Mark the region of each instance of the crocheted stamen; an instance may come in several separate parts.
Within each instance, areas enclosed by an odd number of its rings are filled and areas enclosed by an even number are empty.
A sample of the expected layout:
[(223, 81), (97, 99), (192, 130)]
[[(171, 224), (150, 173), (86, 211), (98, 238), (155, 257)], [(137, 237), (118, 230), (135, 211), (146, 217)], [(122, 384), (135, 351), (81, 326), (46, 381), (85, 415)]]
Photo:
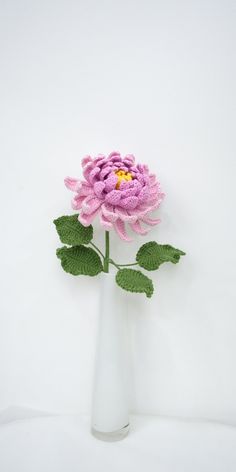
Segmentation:
[(116, 185), (116, 189), (119, 189), (122, 182), (123, 181), (129, 181), (133, 179), (133, 178), (130, 172), (126, 172), (126, 171), (120, 169), (114, 173), (118, 176), (118, 180)]

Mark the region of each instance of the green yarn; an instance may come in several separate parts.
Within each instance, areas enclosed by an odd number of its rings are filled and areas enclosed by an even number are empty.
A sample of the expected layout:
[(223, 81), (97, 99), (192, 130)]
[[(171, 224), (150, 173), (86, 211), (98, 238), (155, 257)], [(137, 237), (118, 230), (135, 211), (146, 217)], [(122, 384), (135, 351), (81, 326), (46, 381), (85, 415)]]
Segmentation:
[(59, 236), (62, 243), (73, 246), (83, 244), (88, 244), (92, 240), (93, 236), (93, 229), (92, 225), (86, 227), (81, 224), (78, 220), (78, 214), (74, 214), (67, 216), (62, 216), (54, 220), (54, 223)]
[[(82, 275), (95, 276), (103, 271), (108, 272), (109, 268), (109, 263), (113, 264), (118, 270), (116, 276), (116, 281), (117, 285), (128, 292), (139, 293), (145, 293), (149, 299), (153, 295), (154, 289), (152, 280), (140, 271), (127, 267), (137, 265), (148, 271), (157, 270), (164, 262), (171, 262), (175, 264), (179, 262), (181, 256), (185, 255), (184, 252), (167, 244), (159, 244), (155, 241), (151, 241), (142, 245), (136, 255), (136, 262), (129, 264), (117, 264), (113, 259), (109, 259), (108, 243), (109, 233), (106, 231), (106, 255), (104, 256), (99, 248), (92, 242), (93, 236), (93, 229), (92, 225), (85, 227), (78, 221), (78, 213), (72, 215), (62, 216), (54, 220), (57, 232), (62, 243), (66, 245), (58, 249), (56, 253), (61, 262), (61, 265), (65, 272), (69, 273), (75, 276)], [(87, 246), (89, 243), (93, 248)]]
[(151, 241), (141, 246), (137, 253), (136, 258), (137, 263), (138, 262), (139, 266), (149, 271), (158, 269), (160, 265), (166, 262), (171, 262), (175, 264), (179, 262), (181, 256), (186, 254), (184, 252), (169, 245), (163, 245), (159, 244), (154, 241)]
[(62, 268), (67, 272), (75, 276), (79, 275), (83, 275), (94, 276), (98, 274), (103, 271), (103, 266), (100, 258), (98, 254), (91, 248), (86, 247), (82, 245), (78, 245), (69, 248), (64, 246), (64, 247), (57, 249), (56, 255), (61, 261)]
[(146, 293), (146, 295), (149, 299), (152, 295), (154, 290), (152, 280), (145, 276), (142, 272), (137, 270), (129, 269), (124, 268), (119, 270), (116, 275), (116, 281), (119, 286), (125, 290), (130, 292), (141, 293)]

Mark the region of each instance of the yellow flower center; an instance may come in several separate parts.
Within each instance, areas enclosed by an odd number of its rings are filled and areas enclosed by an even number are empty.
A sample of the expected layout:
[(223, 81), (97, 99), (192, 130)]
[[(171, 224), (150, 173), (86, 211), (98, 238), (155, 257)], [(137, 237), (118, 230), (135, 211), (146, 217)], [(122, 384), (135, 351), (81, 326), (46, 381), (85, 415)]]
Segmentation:
[(119, 170), (114, 173), (117, 175), (118, 179), (116, 186), (116, 189), (119, 189), (122, 182), (123, 181), (128, 181), (132, 180), (132, 176), (130, 172), (127, 172), (123, 170)]

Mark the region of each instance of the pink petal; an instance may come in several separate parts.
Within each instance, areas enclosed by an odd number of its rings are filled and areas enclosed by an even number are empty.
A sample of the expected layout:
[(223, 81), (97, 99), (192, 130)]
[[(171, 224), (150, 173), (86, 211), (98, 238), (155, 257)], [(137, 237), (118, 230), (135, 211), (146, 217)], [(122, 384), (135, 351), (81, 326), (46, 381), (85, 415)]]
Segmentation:
[(154, 226), (158, 224), (158, 222), (159, 224), (161, 220), (157, 218), (152, 219), (147, 216), (144, 216), (141, 220), (146, 224), (150, 226)]
[(138, 169), (136, 165), (134, 165), (130, 167), (130, 171), (134, 172), (135, 174), (140, 172), (138, 170)]
[(113, 152), (109, 154), (108, 159), (112, 161), (115, 160), (121, 160), (121, 156), (119, 152), (113, 151)]
[(145, 180), (145, 176), (143, 174), (139, 173), (137, 173), (136, 176), (137, 180), (141, 183), (142, 186), (145, 185), (146, 181)]
[(145, 202), (149, 207), (154, 209), (155, 207), (156, 209), (157, 205), (158, 204), (158, 206), (159, 206), (161, 202), (159, 204), (158, 203), (158, 200), (157, 196), (150, 196), (150, 198)]
[(89, 184), (85, 181), (80, 181), (78, 185), (78, 187), (77, 192), (78, 196), (87, 196), (93, 193), (93, 189), (90, 184)]
[(133, 240), (127, 235), (124, 222), (120, 219), (119, 219), (114, 223), (114, 227), (117, 233), (121, 239), (127, 242), (131, 242)]
[(149, 174), (149, 182), (151, 186), (155, 184), (156, 182), (156, 175), (154, 174)]
[(138, 197), (140, 202), (141, 203), (148, 199), (148, 198), (150, 194), (150, 192), (148, 186), (145, 185), (141, 190), (139, 193)]
[(112, 170), (116, 171), (119, 170), (123, 170), (127, 172), (129, 170), (128, 167), (127, 167), (120, 162), (114, 162), (112, 166)]
[(146, 229), (142, 228), (139, 221), (138, 220), (134, 223), (131, 223), (130, 225), (133, 231), (137, 233), (138, 234), (142, 235), (146, 235), (148, 233), (148, 229)]
[(108, 221), (106, 217), (101, 213), (100, 216), (100, 222), (104, 229), (109, 231), (109, 229), (110, 231), (113, 227), (112, 223)]
[(119, 189), (122, 191), (123, 191), (127, 190), (131, 188), (133, 189), (134, 187), (133, 181), (132, 180), (128, 181), (122, 180), (120, 183)]
[(113, 223), (118, 219), (118, 215), (115, 212), (113, 207), (107, 203), (104, 203), (101, 205), (101, 209), (103, 214), (108, 220), (109, 221)]
[(142, 188), (142, 186), (138, 180), (134, 179), (133, 180), (127, 181), (122, 181), (120, 185), (120, 190), (133, 189), (133, 195), (138, 195), (140, 192)]
[(106, 156), (102, 154), (98, 154), (96, 158), (92, 161), (97, 165), (95, 166), (99, 166), (103, 163), (107, 162), (107, 160)]
[(85, 167), (84, 166), (83, 175), (88, 182), (89, 182), (89, 178), (90, 174), (94, 168), (95, 166), (94, 162), (89, 162)]
[(94, 188), (94, 192), (98, 198), (102, 199), (104, 198), (104, 194), (103, 190), (105, 189), (105, 183), (101, 181), (97, 181), (94, 185), (93, 190)]
[(97, 210), (90, 214), (86, 214), (82, 212), (81, 212), (78, 218), (79, 221), (85, 226), (89, 226), (92, 222), (98, 213), (99, 211), (99, 207)]
[(100, 153), (98, 153), (96, 157), (95, 156), (94, 161), (96, 161), (102, 158), (106, 158), (106, 156), (104, 154)]
[(142, 188), (142, 186), (139, 181), (135, 179), (136, 180), (132, 180), (132, 185), (136, 190), (136, 194), (137, 196), (139, 192), (140, 192)]
[(146, 204), (150, 207), (150, 211), (151, 210), (155, 209), (159, 207), (161, 203), (164, 198), (165, 195), (162, 193), (155, 196), (150, 196), (150, 197), (146, 202)]
[(93, 196), (88, 195), (83, 202), (82, 209), (85, 214), (91, 214), (101, 206), (101, 200), (99, 200), (96, 196), (92, 195)]
[(141, 206), (133, 210), (129, 210), (129, 214), (131, 215), (135, 215), (138, 219), (142, 218), (150, 211), (149, 208), (150, 207), (146, 207), (142, 208)]
[(110, 204), (113, 205), (119, 205), (120, 199), (121, 201), (122, 192), (118, 190), (113, 190), (107, 194), (105, 198), (105, 201)]
[(140, 219), (141, 217), (146, 215), (152, 211), (153, 211), (157, 208), (158, 208), (159, 205), (157, 203), (155, 204), (149, 205), (146, 201), (145, 204), (139, 206), (140, 215)]
[(142, 165), (143, 164), (138, 164), (137, 167), (139, 172), (141, 172), (143, 174), (149, 174), (149, 170), (148, 166), (144, 164)]
[(72, 199), (71, 204), (73, 209), (76, 210), (80, 210), (82, 206), (82, 204), (84, 200), (87, 197), (83, 196), (79, 196), (77, 195)]
[(109, 166), (103, 167), (103, 169), (101, 171), (99, 176), (100, 180), (104, 180), (105, 177), (112, 171), (112, 167), (108, 165)]
[(129, 165), (133, 165), (135, 161), (135, 159), (134, 155), (130, 154), (126, 154), (128, 155), (124, 156), (123, 162), (129, 164)]
[[(126, 186), (122, 185), (122, 189), (121, 188), (121, 185), (120, 188), (121, 189), (122, 191), (122, 199), (127, 198), (133, 196), (137, 195), (136, 194), (136, 188), (132, 187), (128, 188), (125, 189), (124, 187)], [(128, 181), (127, 184), (129, 183)]]
[(107, 179), (106, 178), (105, 184), (105, 188), (107, 192), (110, 192), (115, 189), (116, 185), (118, 181), (118, 178), (116, 174), (115, 173), (111, 173)]
[(136, 208), (136, 207), (138, 203), (138, 197), (134, 196), (130, 196), (132, 197), (125, 198), (120, 201), (120, 207), (121, 205), (123, 209), (124, 208), (128, 210), (132, 210), (132, 209)]
[(116, 213), (119, 217), (121, 219), (125, 222), (134, 223), (137, 219), (138, 218), (137, 215), (130, 215), (128, 211), (123, 208), (119, 207), (116, 207), (115, 210)]
[(64, 180), (64, 182), (67, 188), (73, 191), (76, 191), (79, 183), (79, 180), (74, 178), (68, 177), (67, 176)]
[(84, 167), (90, 162), (92, 162), (92, 160), (91, 156), (86, 156), (82, 159), (81, 164), (82, 162), (82, 167)]
[(150, 190), (152, 191), (157, 190), (155, 191), (161, 192), (160, 188), (160, 184), (157, 182), (156, 182), (152, 184), (149, 183)]
[(96, 166), (90, 173), (88, 177), (88, 179), (92, 186), (96, 181), (98, 176), (98, 175), (100, 172), (100, 167), (98, 167)]
[(107, 158), (102, 158), (98, 160), (97, 159), (96, 166), (97, 167), (101, 168), (100, 169), (104, 167), (107, 163)]
[(156, 184), (155, 184), (149, 188), (150, 194), (151, 195), (157, 194), (159, 189), (158, 186), (157, 182)]

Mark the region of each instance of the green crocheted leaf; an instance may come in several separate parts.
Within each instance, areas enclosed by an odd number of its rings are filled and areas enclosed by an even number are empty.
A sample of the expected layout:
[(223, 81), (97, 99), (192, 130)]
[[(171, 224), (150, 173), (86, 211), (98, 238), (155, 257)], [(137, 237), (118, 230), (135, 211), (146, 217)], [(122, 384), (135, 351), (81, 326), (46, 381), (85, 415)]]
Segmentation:
[(65, 247), (59, 248), (56, 253), (58, 258), (61, 260), (61, 264), (64, 270), (69, 273), (73, 275), (83, 275), (94, 276), (102, 272), (103, 268), (101, 260), (98, 254), (91, 248), (86, 247), (82, 245), (79, 245), (68, 248), (69, 247)]
[(154, 289), (152, 281), (140, 271), (125, 268), (119, 270), (116, 275), (116, 281), (119, 286), (125, 290), (132, 292), (141, 293), (146, 293), (146, 295), (149, 299), (152, 296)]
[(179, 261), (180, 257), (186, 253), (169, 245), (163, 245), (159, 244), (154, 241), (143, 244), (138, 251), (136, 256), (136, 260), (140, 266), (149, 271), (158, 269), (161, 264), (165, 262), (171, 262), (175, 264)]
[(75, 246), (76, 245), (84, 244), (88, 244), (92, 240), (93, 236), (93, 229), (92, 225), (86, 227), (81, 224), (78, 220), (78, 214), (72, 214), (74, 215), (64, 216), (60, 217), (54, 220), (54, 223), (61, 241), (64, 244)]

